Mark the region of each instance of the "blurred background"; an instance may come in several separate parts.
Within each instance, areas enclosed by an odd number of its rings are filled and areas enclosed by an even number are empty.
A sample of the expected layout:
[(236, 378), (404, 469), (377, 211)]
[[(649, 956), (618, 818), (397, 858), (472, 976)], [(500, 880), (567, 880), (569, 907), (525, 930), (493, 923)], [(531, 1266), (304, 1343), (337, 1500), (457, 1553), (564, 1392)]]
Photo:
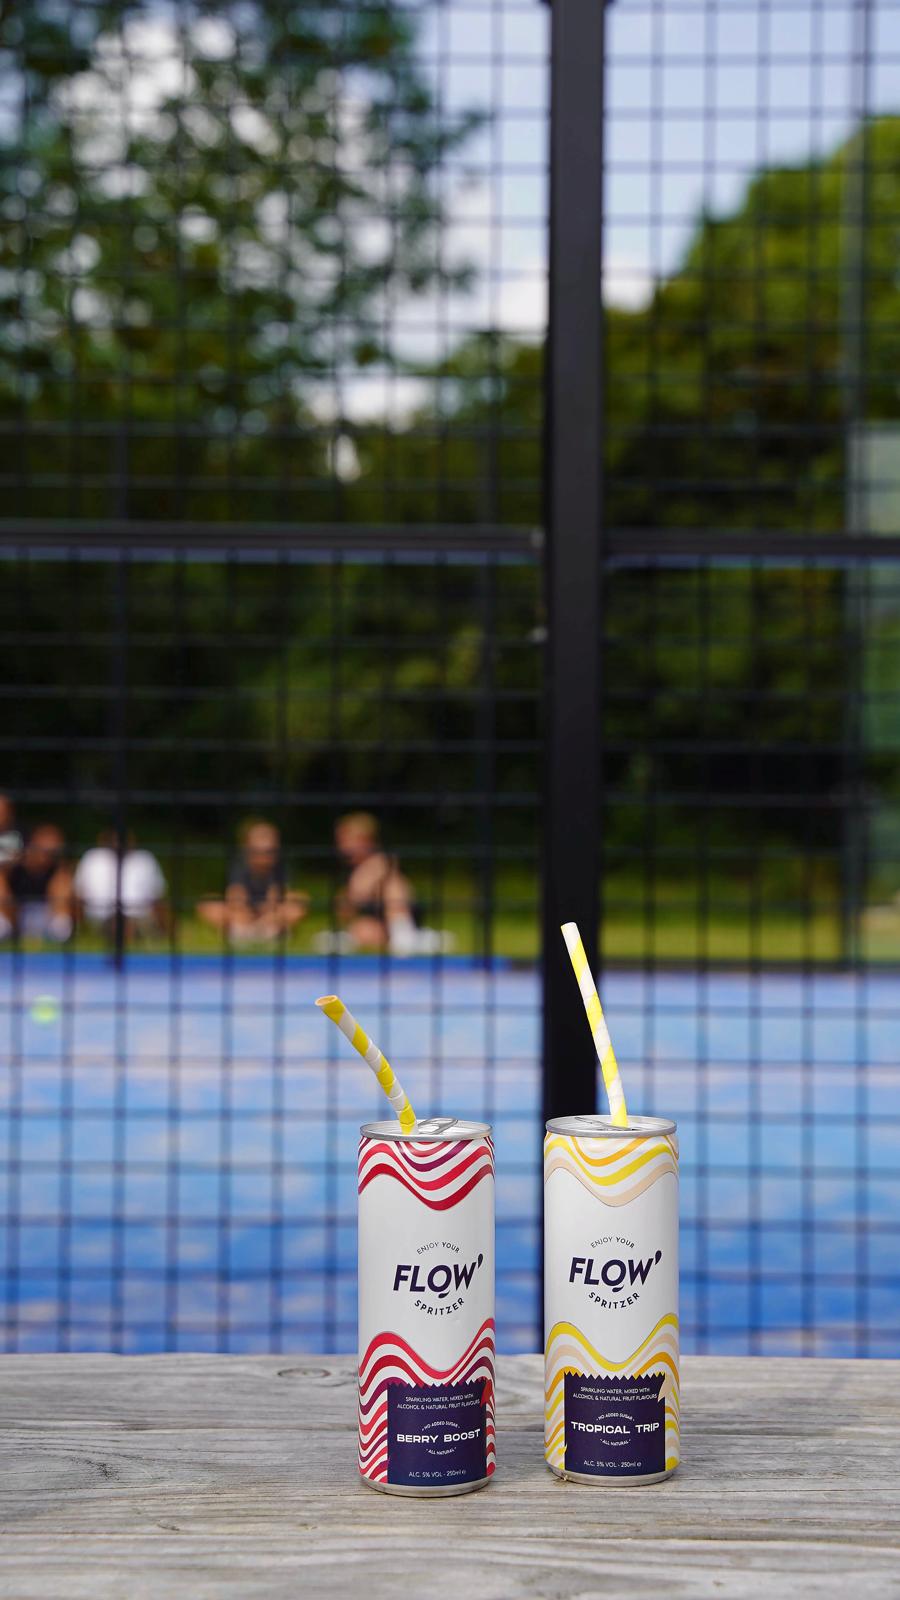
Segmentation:
[[(420, 1112), (485, 1116), (498, 1127), (498, 1344), (507, 1351), (540, 1346), (541, 863), (551, 818), (545, 813), (544, 398), (548, 273), (550, 10), (536, 0), (134, 0), (36, 0), (0, 10), (0, 1334), (5, 1350), (351, 1350), (355, 1344), (355, 1154), (358, 1123), (382, 1111), (370, 1077), (310, 1004), (337, 989), (391, 1058)], [(605, 8), (605, 183), (583, 206), (603, 208), (604, 371), (602, 581), (593, 597), (600, 657), (598, 726), (579, 730), (597, 754), (601, 987), (632, 1108), (677, 1117), (684, 1151), (682, 1333), (687, 1350), (900, 1356), (900, 0), (619, 0)]]

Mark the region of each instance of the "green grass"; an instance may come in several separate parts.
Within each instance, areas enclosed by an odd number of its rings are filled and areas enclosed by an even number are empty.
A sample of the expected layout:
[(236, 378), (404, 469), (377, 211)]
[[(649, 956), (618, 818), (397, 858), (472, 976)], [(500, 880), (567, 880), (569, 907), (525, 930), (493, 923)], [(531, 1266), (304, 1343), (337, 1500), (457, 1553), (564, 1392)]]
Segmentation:
[[(650, 897), (644, 881), (619, 875), (607, 881), (604, 898), (603, 955), (606, 961), (643, 962), (831, 962), (841, 957), (839, 905), (836, 894), (821, 883), (813, 900), (789, 899), (775, 882), (764, 888), (725, 879), (708, 884), (705, 900), (699, 897), (697, 885), (687, 880), (654, 880)], [(534, 961), (539, 949), (538, 883), (527, 871), (504, 869), (496, 874), (490, 947), (497, 956)], [(439, 903), (426, 895), (426, 921), (454, 933), (458, 954), (484, 955), (486, 919), (474, 878), (458, 871), (444, 880)], [(879, 961), (900, 959), (900, 905), (868, 909), (860, 920), (858, 939), (862, 958)], [(308, 873), (300, 886), (311, 895), (311, 914), (285, 941), (288, 953), (311, 954), (315, 933), (329, 926), (333, 878)], [(197, 919), (193, 900), (186, 899), (177, 922), (176, 948), (187, 953), (216, 953), (222, 950), (221, 936)], [(93, 929), (79, 929), (76, 947), (87, 951), (104, 949), (103, 937)], [(166, 937), (142, 940), (135, 948), (163, 952), (170, 948)]]

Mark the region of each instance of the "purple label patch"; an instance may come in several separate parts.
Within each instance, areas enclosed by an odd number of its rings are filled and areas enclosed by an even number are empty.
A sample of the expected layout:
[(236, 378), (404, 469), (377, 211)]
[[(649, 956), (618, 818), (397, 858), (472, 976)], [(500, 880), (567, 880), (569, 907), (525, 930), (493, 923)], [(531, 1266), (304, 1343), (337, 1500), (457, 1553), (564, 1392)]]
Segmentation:
[(392, 1382), (388, 1388), (388, 1482), (397, 1485), (426, 1488), (475, 1482), (486, 1477), (486, 1422), (483, 1381), (420, 1388)]
[(565, 1373), (565, 1467), (567, 1471), (606, 1477), (649, 1475), (665, 1471), (665, 1405), (660, 1391), (665, 1378), (660, 1373), (636, 1378), (606, 1379)]

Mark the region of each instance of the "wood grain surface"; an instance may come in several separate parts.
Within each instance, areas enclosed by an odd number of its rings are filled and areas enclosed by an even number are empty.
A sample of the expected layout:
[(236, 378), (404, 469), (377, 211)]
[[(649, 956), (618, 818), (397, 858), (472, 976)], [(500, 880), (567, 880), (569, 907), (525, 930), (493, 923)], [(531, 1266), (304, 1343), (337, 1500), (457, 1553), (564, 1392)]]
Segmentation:
[(673, 1480), (641, 1489), (600, 1489), (559, 1483), (541, 1460), (542, 1363), (538, 1356), (500, 1358), (498, 1376), (498, 1473), (490, 1488), (472, 1495), (428, 1502), (387, 1497), (364, 1488), (355, 1469), (355, 1367), (352, 1358), (68, 1355), (0, 1357), (0, 1595), (22, 1600), (148, 1600), (152, 1597), (360, 1596), (362, 1600), (427, 1595), (442, 1600), (517, 1600), (521, 1597), (750, 1597), (763, 1590), (772, 1596), (900, 1597), (900, 1363), (694, 1357), (684, 1360), (684, 1461)]

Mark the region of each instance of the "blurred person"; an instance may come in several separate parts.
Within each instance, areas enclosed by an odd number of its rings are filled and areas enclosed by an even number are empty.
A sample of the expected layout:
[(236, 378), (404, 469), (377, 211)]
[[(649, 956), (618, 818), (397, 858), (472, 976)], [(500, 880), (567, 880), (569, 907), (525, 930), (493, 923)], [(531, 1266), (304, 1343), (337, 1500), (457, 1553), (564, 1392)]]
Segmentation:
[(169, 925), (165, 878), (157, 859), (149, 850), (137, 848), (134, 835), (129, 832), (121, 862), (121, 883), (119, 887), (119, 860), (115, 833), (108, 830), (99, 834), (97, 844), (86, 852), (76, 867), (73, 884), (77, 908), (86, 921), (110, 931), (115, 922), (118, 892), (120, 896), (127, 937), (134, 932), (166, 931)]
[(0, 884), (0, 936), (40, 937), (62, 944), (70, 938), (74, 924), (73, 874), (64, 859), (65, 840), (61, 830), (55, 824), (43, 823), (33, 829), (16, 860), (5, 867)]
[(279, 829), (272, 824), (260, 820), (250, 824), (243, 830), (241, 852), (233, 861), (224, 898), (203, 900), (197, 905), (197, 915), (208, 925), (227, 934), (233, 941), (241, 943), (270, 941), (291, 930), (307, 913), (309, 897), (287, 888)]
[(337, 913), (353, 948), (389, 949), (396, 954), (414, 953), (419, 946), (418, 909), (412, 884), (400, 871), (396, 859), (381, 848), (379, 824), (374, 816), (365, 812), (354, 812), (339, 818), (335, 826), (335, 843), (338, 853), (349, 868), (347, 881), (337, 898)]
[(0, 869), (17, 859), (21, 853), (23, 843), (22, 836), (16, 825), (16, 813), (14, 801), (8, 795), (0, 793)]

